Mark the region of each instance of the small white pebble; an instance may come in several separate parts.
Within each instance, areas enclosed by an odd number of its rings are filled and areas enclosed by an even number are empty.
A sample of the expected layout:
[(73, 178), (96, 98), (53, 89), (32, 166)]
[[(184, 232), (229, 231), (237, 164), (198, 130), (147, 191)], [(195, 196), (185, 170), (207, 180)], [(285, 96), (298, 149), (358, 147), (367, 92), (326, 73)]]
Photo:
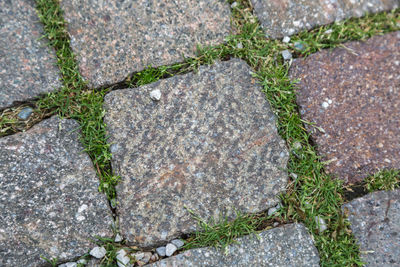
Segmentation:
[(117, 252), (116, 260), (117, 258), (117, 263), (118, 267), (128, 267), (133, 266), (130, 263), (130, 259), (126, 254), (125, 250), (122, 249)]
[(234, 8), (238, 6), (238, 3), (237, 2), (233, 2), (231, 5), (231, 8)]
[(166, 254), (166, 247), (159, 247), (155, 249), (157, 250), (156, 251), (159, 256), (164, 257)]
[(318, 216), (315, 216), (315, 221), (318, 227), (318, 229), (320, 233), (324, 232), (328, 228), (325, 221), (322, 217)]
[(300, 142), (296, 141), (296, 142), (292, 144), (294, 145), (292, 145), (294, 149), (298, 149), (297, 150), (302, 148), (302, 146)]
[(122, 236), (121, 238), (120, 234), (116, 234), (114, 241), (115, 242), (117, 243), (122, 241)]
[(291, 39), (289, 36), (285, 36), (282, 40), (283, 43), (289, 43)]
[(103, 247), (94, 247), (90, 252), (89, 254), (94, 257), (98, 259), (100, 259), (104, 257), (106, 253), (106, 249)]
[(63, 264), (62, 264), (57, 267), (77, 267), (77, 263), (75, 262), (68, 262)]
[(166, 250), (166, 256), (168, 257), (172, 256), (172, 255), (177, 249), (177, 248), (174, 244), (170, 243), (168, 245), (167, 243)]
[(329, 103), (327, 102), (323, 102), (322, 105), (323, 108), (326, 109), (329, 107)]
[(332, 33), (334, 31), (331, 29), (327, 30), (323, 33), (327, 35)]
[(178, 249), (184, 246), (184, 242), (182, 240), (178, 239), (175, 239), (170, 242), (175, 245)]
[(330, 99), (328, 99), (328, 103), (329, 105), (332, 104), (332, 100)]
[(161, 98), (161, 91), (158, 89), (154, 90), (150, 92), (150, 97), (152, 100), (159, 101)]
[(237, 46), (238, 49), (243, 49), (243, 44), (242, 43), (238, 43)]
[(288, 60), (292, 59), (292, 55), (290, 51), (289, 50), (285, 50), (281, 52), (282, 56), (284, 60)]

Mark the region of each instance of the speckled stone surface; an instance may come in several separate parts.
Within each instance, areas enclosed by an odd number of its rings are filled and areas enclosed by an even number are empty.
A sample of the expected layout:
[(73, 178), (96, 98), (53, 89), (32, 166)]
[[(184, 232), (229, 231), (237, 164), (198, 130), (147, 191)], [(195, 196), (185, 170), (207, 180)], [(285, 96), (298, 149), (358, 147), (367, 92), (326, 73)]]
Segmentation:
[(226, 256), (223, 251), (212, 248), (203, 248), (190, 250), (186, 251), (179, 255), (164, 259), (158, 262), (148, 265), (155, 267), (171, 267), (200, 266), (208, 267), (209, 266), (229, 267), (233, 266), (244, 267), (251, 266), (298, 267), (302, 266), (307, 267), (319, 266), (319, 257), (318, 252), (312, 240), (305, 227), (300, 224), (291, 224), (259, 233), (257, 239), (256, 235), (250, 235), (238, 239), (238, 244), (229, 245)]
[(269, 37), (276, 38), (280, 38), (284, 36), (289, 36), (304, 30), (308, 30), (315, 27), (352, 17), (359, 17), (369, 13), (373, 13), (390, 10), (400, 6), (399, 0), (316, 0), (250, 0), (253, 4), (255, 13), (258, 17), (264, 30)]
[(26, 132), (0, 138), (0, 266), (41, 266), (46, 262), (40, 256), (51, 258), (57, 257), (60, 261), (67, 261), (83, 255), (93, 246), (89, 239), (95, 236), (112, 237), (111, 225), (112, 221), (111, 213), (107, 205), (106, 197), (97, 190), (99, 182), (91, 162), (87, 154), (82, 152), (84, 148), (79, 141), (78, 123), (72, 120), (60, 120), (56, 116), (39, 123)]
[(44, 33), (35, 10), (35, 5), (33, 0), (2, 0), (0, 3), (0, 109), (13, 105), (14, 101), (25, 101), (37, 97), (42, 93), (46, 93), (61, 87), (59, 71), (56, 65), (56, 59), (54, 51), (50, 50), (47, 45), (46, 39), (38, 40)]
[(71, 45), (77, 56), (81, 73), (89, 82), (91, 86), (97, 87), (122, 81), (131, 73), (142, 70), (150, 65), (155, 66), (165, 65), (183, 61), (182, 55), (189, 57), (194, 56), (197, 44), (208, 45), (222, 43), (230, 30), (230, 6), (225, 0), (179, 0), (175, 1), (141, 0), (109, 1), (89, 0), (64, 0), (60, 2), (65, 14), (65, 18), (68, 23), (68, 31), (71, 38)]
[[(260, 88), (250, 74), (250, 69), (246, 63), (240, 60), (235, 59), (225, 62), (219, 62), (211, 67), (205, 66), (201, 67), (198, 73), (191, 73), (177, 76), (135, 89), (113, 91), (105, 96), (105, 108), (107, 112), (105, 119), (110, 137), (113, 169), (123, 178), (117, 187), (121, 231), (129, 242), (144, 246), (157, 245), (173, 239), (181, 233), (187, 233), (197, 229), (197, 222), (191, 216), (185, 206), (207, 220), (222, 214), (232, 215), (232, 208), (245, 212), (258, 212), (276, 204), (278, 193), (284, 191), (287, 181), (286, 167), (288, 155), (284, 142), (278, 135), (275, 126), (275, 118)], [(158, 88), (162, 94), (160, 102), (151, 100), (150, 92)]]
[(347, 216), (351, 224), (350, 227), (360, 246), (361, 258), (366, 264), (365, 266), (400, 266), (400, 190), (394, 191), (383, 191), (375, 192), (354, 200), (349, 203), (344, 205), (342, 209)]
[(294, 60), (289, 75), (294, 79), (300, 79), (299, 88), (297, 99), (303, 119), (311, 122), (323, 129), (325, 133), (310, 125), (306, 125), (316, 143), (318, 152), (324, 156), (324, 160), (331, 161), (326, 168), (328, 172), (347, 182), (357, 182), (380, 169), (400, 169), (400, 67), (400, 32), (395, 32), (381, 36), (376, 36), (365, 42), (353, 42), (344, 44), (345, 48), (339, 48), (332, 50), (325, 50), (312, 55), (305, 59)]

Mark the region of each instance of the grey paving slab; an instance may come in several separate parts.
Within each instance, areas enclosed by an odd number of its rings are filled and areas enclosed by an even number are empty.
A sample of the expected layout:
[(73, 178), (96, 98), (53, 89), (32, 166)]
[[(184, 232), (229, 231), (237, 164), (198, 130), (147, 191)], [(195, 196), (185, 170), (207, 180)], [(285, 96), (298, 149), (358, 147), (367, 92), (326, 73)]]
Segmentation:
[(65, 18), (68, 23), (68, 32), (71, 37), (71, 45), (78, 58), (81, 74), (93, 87), (97, 87), (122, 81), (131, 73), (142, 70), (150, 65), (155, 66), (165, 65), (183, 61), (183, 57), (194, 57), (197, 44), (208, 45), (222, 43), (230, 30), (230, 6), (225, 0), (179, 0), (175, 1), (139, 0), (114, 1), (82, 0), (62, 0), (61, 5), (65, 13)]
[(365, 266), (400, 266), (400, 190), (393, 191), (383, 191), (375, 192), (354, 200), (347, 204), (343, 205), (342, 210), (347, 215), (350, 222), (350, 227), (360, 247), (362, 261), (366, 262)]
[(26, 132), (0, 138), (0, 266), (42, 266), (45, 262), (40, 258), (41, 254), (48, 259), (57, 257), (60, 261), (67, 261), (82, 256), (93, 245), (89, 239), (95, 236), (112, 237), (111, 227), (112, 217), (105, 196), (97, 191), (99, 183), (90, 160), (79, 141), (79, 124), (72, 120), (61, 120), (55, 116), (36, 125)]
[[(288, 158), (288, 153), (284, 142), (277, 134), (275, 117), (259, 86), (252, 77), (248, 65), (241, 60), (236, 59), (225, 62), (219, 62), (212, 66), (202, 66), (197, 73), (180, 75), (138, 88), (114, 91), (105, 96), (105, 120), (110, 138), (113, 170), (121, 176), (121, 181), (117, 187), (121, 232), (128, 241), (143, 246), (151, 246), (171, 240), (182, 233), (187, 233), (197, 229), (197, 222), (192, 218), (187, 209), (193, 210), (206, 220), (224, 214), (232, 216), (233, 209), (245, 212), (256, 212), (264, 210), (278, 202), (277, 195), (284, 190), (288, 179), (285, 170)], [(161, 90), (161, 101), (151, 100), (150, 93), (154, 90)]]
[(227, 249), (227, 254), (220, 250), (213, 248), (202, 248), (189, 250), (177, 255), (157, 262), (149, 265), (153, 267), (160, 267), (211, 266), (228, 267), (235, 266), (239, 267), (256, 266), (262, 267), (265, 266), (299, 267), (304, 266), (310, 267), (315, 266), (319, 266), (319, 257), (318, 252), (312, 241), (311, 237), (304, 226), (300, 224), (292, 224), (261, 232), (260, 234), (246, 236), (238, 239), (238, 244), (230, 245)]
[(307, 124), (306, 126), (317, 146), (318, 152), (323, 156), (325, 161), (329, 161), (325, 169), (339, 178), (351, 183), (360, 181), (381, 169), (400, 169), (400, 86), (400, 32), (394, 32), (380, 36), (376, 36), (364, 42), (354, 42), (344, 43), (345, 47), (321, 51), (310, 56), (306, 59), (295, 60), (290, 70), (290, 76), (294, 79), (299, 79), (297, 101), (303, 119), (312, 123), (319, 128)]
[(46, 39), (40, 39), (44, 33), (35, 9), (35, 5), (33, 0), (2, 0), (0, 3), (0, 109), (10, 106), (16, 101), (25, 101), (37, 97), (42, 94), (52, 91), (61, 87), (59, 71), (56, 65), (56, 59), (54, 51), (50, 49), (47, 45)]
[(368, 13), (375, 13), (383, 11), (388, 11), (396, 8), (400, 6), (399, 0), (318, 0), (250, 0), (253, 4), (255, 13), (259, 19), (265, 32), (269, 37), (276, 38), (280, 38), (284, 36), (289, 36), (304, 30), (308, 30), (323, 25), (328, 24), (348, 18), (353, 17), (360, 17)]

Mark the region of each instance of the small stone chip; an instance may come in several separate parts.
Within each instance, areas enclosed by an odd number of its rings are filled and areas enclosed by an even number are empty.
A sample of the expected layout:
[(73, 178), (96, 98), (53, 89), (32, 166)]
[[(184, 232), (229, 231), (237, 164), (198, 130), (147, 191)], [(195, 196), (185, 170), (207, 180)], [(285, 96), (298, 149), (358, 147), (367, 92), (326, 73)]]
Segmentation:
[(291, 39), (289, 36), (285, 36), (282, 40), (283, 43), (289, 43)]
[(292, 59), (292, 55), (290, 51), (289, 50), (285, 50), (281, 52), (282, 56), (284, 60), (288, 60)]
[(175, 245), (178, 249), (182, 247), (183, 245), (184, 247), (184, 242), (182, 240), (178, 239), (175, 239), (170, 242)]
[(121, 234), (116, 234), (114, 241), (114, 242), (118, 243), (122, 241), (123, 240), (121, 236), (119, 235)]
[(317, 223), (318, 229), (320, 233), (324, 232), (328, 228), (325, 221), (322, 217), (318, 216), (315, 216), (315, 222)]
[(27, 107), (23, 109), (18, 113), (18, 118), (23, 119), (21, 120), (26, 120), (30, 117), (33, 112), (33, 109), (31, 107)]
[(161, 91), (158, 89), (151, 91), (150, 94), (150, 98), (155, 101), (159, 101), (161, 98)]
[(62, 264), (57, 267), (77, 267), (77, 263), (75, 262), (68, 262), (63, 264)]
[(166, 254), (166, 247), (162, 246), (164, 247), (160, 247), (156, 248), (156, 251), (159, 256), (164, 257)]
[(174, 244), (170, 243), (168, 245), (167, 243), (166, 250), (166, 256), (169, 257), (173, 255), (173, 254), (177, 249), (177, 248)]
[(116, 260), (117, 258), (117, 263), (118, 267), (129, 267), (133, 265), (131, 264), (130, 263), (130, 259), (126, 254), (125, 250), (123, 249), (122, 249), (117, 252)]
[(100, 259), (104, 257), (106, 253), (106, 249), (103, 247), (94, 247), (90, 252), (89, 254), (94, 257), (98, 259)]

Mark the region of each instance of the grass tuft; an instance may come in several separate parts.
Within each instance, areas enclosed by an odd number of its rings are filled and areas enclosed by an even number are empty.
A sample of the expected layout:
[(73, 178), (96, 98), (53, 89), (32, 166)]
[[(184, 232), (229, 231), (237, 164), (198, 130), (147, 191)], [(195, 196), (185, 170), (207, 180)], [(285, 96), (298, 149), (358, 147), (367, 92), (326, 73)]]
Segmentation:
[(365, 188), (368, 192), (372, 192), (380, 190), (394, 190), (398, 188), (400, 188), (400, 170), (383, 170), (365, 179)]

